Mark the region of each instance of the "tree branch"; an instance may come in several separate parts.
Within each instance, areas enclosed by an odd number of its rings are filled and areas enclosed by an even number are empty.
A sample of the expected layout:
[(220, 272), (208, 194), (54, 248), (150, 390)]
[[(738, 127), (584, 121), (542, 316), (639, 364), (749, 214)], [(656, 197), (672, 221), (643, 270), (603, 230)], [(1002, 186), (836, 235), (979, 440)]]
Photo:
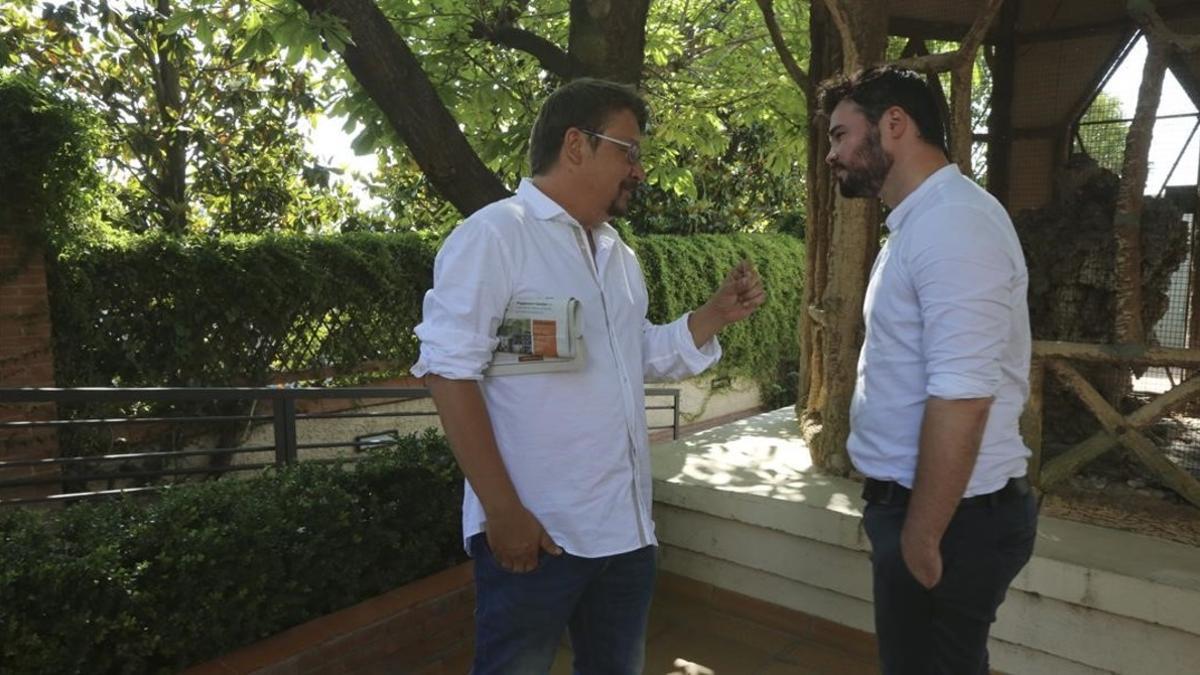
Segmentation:
[(1127, 10), (1143, 30), (1149, 39), (1163, 42), (1180, 51), (1189, 52), (1200, 50), (1200, 35), (1186, 36), (1180, 35), (1171, 30), (1157, 12), (1152, 0), (1129, 0)]
[(469, 34), (471, 38), (484, 40), (494, 45), (506, 47), (527, 53), (535, 57), (543, 68), (563, 79), (568, 80), (582, 74), (582, 68), (567, 52), (545, 38), (529, 31), (507, 24), (489, 24), (476, 19)]
[[(811, 99), (812, 88), (809, 76), (798, 64), (787, 45), (784, 39), (774, 12), (773, 0), (757, 0), (773, 45), (788, 74), (805, 95), (806, 99)], [(808, 100), (808, 106), (812, 104), (812, 100)]]
[(464, 215), (510, 194), (501, 181), (479, 158), (429, 80), (418, 59), (372, 0), (296, 0), (312, 15), (329, 14), (343, 23), (353, 41), (344, 47), (341, 55), (349, 71), (378, 106), (433, 186)]
[(823, 0), (833, 22), (837, 26), (841, 41), (842, 49), (844, 56), (843, 63), (859, 63), (858, 50), (850, 24), (849, 18), (838, 0)]
[(978, 16), (962, 40), (958, 50), (897, 60), (892, 65), (932, 74), (949, 71), (972, 64), (977, 50), (998, 13), (1004, 0), (987, 0), (987, 4)]

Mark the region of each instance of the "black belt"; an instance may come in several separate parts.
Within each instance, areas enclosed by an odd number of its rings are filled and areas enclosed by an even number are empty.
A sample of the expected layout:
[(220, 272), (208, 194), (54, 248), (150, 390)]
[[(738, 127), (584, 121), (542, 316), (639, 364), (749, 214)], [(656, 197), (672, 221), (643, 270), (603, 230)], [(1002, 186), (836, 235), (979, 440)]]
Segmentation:
[[(906, 505), (911, 497), (911, 490), (894, 481), (883, 481), (866, 478), (861, 498), (870, 503), (884, 505)], [(988, 505), (995, 506), (1007, 500), (1029, 494), (1031, 489), (1026, 476), (1010, 478), (1002, 488), (991, 493), (963, 498), (960, 502), (959, 507)]]

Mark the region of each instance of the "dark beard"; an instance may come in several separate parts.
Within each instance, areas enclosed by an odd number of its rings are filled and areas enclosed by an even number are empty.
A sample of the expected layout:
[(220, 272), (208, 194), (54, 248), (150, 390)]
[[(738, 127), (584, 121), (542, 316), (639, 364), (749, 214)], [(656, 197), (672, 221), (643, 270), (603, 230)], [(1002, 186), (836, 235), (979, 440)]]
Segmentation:
[(842, 165), (838, 166), (846, 171), (845, 178), (838, 178), (840, 194), (845, 198), (858, 198), (877, 197), (894, 161), (882, 148), (878, 131), (872, 130), (865, 144), (855, 155), (857, 169)]
[[(640, 186), (640, 182), (632, 180), (626, 180), (621, 183), (617, 194), (610, 203), (607, 209), (607, 213), (610, 218), (624, 216), (627, 214), (629, 205), (635, 197)], [(629, 197), (623, 206), (620, 202), (621, 194), (626, 191), (629, 191)]]

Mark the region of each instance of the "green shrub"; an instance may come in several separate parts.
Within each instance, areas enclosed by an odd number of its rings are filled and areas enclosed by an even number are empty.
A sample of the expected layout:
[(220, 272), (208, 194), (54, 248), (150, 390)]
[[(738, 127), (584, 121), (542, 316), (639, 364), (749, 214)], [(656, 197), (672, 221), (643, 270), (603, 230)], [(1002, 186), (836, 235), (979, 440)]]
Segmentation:
[(302, 464), (244, 480), (223, 480), (174, 488), (149, 501), (125, 500), (78, 505), (56, 512), (0, 511), (0, 672), (66, 674), (174, 672), (434, 572), (463, 559), (458, 516), (462, 482), (443, 437), (431, 433), (401, 439), (395, 448), (377, 450), (350, 470), (328, 465)]
[(762, 277), (768, 301), (748, 320), (726, 328), (719, 337), (725, 355), (710, 373), (717, 376), (744, 376), (758, 382), (766, 406), (775, 407), (796, 402), (796, 373), (799, 356), (798, 321), (803, 302), (804, 248), (800, 240), (788, 235), (735, 234), (682, 236), (658, 235), (638, 237), (632, 243), (642, 264), (650, 295), (649, 319), (657, 323), (671, 320), (703, 303), (740, 259), (745, 258), (753, 262)]
[[(416, 235), (362, 232), (320, 237), (289, 235), (177, 239), (157, 235), (81, 242), (61, 253), (50, 275), (58, 385), (65, 386), (190, 386), (264, 383), (272, 373), (335, 368), (347, 373), (365, 362), (382, 362), (399, 374), (417, 359), (418, 344), (412, 331), (419, 321), (423, 295), (431, 283), (435, 244)], [(749, 321), (730, 327), (720, 336), (726, 352), (715, 373), (750, 376), (760, 383), (771, 402), (795, 400), (793, 374), (798, 353), (797, 322), (801, 306), (804, 254), (802, 242), (787, 235), (751, 234), (629, 237), (642, 260), (651, 300), (650, 319), (667, 322), (702, 303), (737, 261), (746, 256), (758, 267), (768, 292), (768, 303)]]
[(222, 386), (232, 384), (265, 384), (271, 373), (334, 368), (352, 369), (365, 362), (391, 362), (399, 372), (416, 360), (418, 344), (412, 330), (419, 320), (423, 292), (430, 286), (435, 246), (414, 234), (353, 233), (335, 236), (275, 235), (233, 235), (217, 238), (175, 238), (161, 235), (135, 236), (80, 242), (61, 253), (49, 273), (57, 376), (59, 386)]

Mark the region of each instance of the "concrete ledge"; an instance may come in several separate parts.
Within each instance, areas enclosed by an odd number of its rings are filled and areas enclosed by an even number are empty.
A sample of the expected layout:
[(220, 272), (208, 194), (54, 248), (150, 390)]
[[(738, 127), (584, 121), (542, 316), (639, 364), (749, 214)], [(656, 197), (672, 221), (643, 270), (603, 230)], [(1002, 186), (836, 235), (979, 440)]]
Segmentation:
[[(857, 629), (872, 631), (869, 547), (861, 523), (860, 485), (855, 481), (824, 475), (814, 469), (790, 408), (752, 417), (654, 448), (655, 515), (663, 548), (663, 569)], [(1041, 519), (1035, 557), (1019, 575), (993, 629), (991, 649), (995, 668), (1011, 673), (1189, 673), (1200, 658), (1200, 550), (1173, 542), (1046, 517)]]

